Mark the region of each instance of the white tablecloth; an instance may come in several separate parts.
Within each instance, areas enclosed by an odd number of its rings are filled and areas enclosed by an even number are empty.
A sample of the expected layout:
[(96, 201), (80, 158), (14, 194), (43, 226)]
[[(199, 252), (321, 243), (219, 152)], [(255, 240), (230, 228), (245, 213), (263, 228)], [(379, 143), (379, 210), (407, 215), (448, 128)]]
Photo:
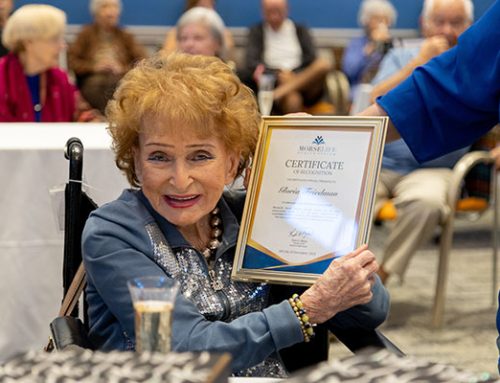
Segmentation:
[(63, 233), (59, 228), (49, 190), (59, 185), (62, 191), (69, 174), (69, 162), (64, 157), (64, 146), (69, 137), (79, 137), (84, 145), (83, 175), (89, 195), (100, 205), (116, 198), (127, 185), (125, 178), (114, 165), (113, 154), (110, 148), (111, 140), (103, 124), (0, 124), (0, 347), (0, 361), (20, 351), (41, 348), (46, 342), (49, 332), (48, 324), (57, 314), (62, 296)]

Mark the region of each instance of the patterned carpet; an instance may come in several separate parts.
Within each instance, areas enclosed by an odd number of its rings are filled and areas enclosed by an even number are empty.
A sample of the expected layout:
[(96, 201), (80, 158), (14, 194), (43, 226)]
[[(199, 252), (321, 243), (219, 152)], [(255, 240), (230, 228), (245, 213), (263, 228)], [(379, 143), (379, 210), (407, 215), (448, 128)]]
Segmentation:
[[(496, 304), (492, 306), (492, 261), (489, 229), (492, 221), (492, 214), (487, 214), (476, 222), (458, 221), (454, 238), (445, 310), (445, 322), (442, 329), (431, 329), (431, 312), (437, 271), (438, 247), (435, 242), (429, 243), (417, 253), (413, 259), (403, 284), (396, 280), (389, 280), (388, 286), (391, 296), (392, 304), (389, 319), (382, 327), (384, 333), (407, 354), (431, 361), (449, 364), (473, 372), (488, 372), (498, 377), (497, 365), (498, 351), (495, 343), (497, 335), (495, 326)], [(381, 254), (383, 243), (390, 229), (390, 224), (372, 229), (370, 246), (377, 255)], [(333, 342), (330, 356), (335, 357), (350, 354), (341, 344)]]

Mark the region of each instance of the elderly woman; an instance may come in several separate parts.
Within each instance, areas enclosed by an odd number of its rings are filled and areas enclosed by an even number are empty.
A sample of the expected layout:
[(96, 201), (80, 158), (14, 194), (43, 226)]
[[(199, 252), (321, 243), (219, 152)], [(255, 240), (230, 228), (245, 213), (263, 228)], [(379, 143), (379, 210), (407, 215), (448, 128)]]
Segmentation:
[(203, 7), (195, 7), (184, 13), (177, 23), (177, 44), (180, 52), (191, 54), (199, 54), (209, 56), (214, 56), (225, 59), (225, 46), (224, 33), (225, 27), (223, 22), (219, 15), (214, 10)]
[(2, 36), (3, 44), (9, 49), (10, 53), (0, 59), (0, 122), (68, 122), (74, 120), (78, 95), (75, 87), (69, 82), (67, 74), (58, 67), (59, 55), (65, 46), (63, 38), (66, 22), (66, 16), (64, 12), (54, 7), (47, 5), (25, 5), (12, 14), (7, 21)]
[[(215, 10), (215, 0), (186, 0), (186, 10), (182, 17), (179, 19), (175, 28), (170, 29), (166, 36), (163, 48), (163, 52), (167, 55), (177, 50), (184, 52), (183, 48), (179, 45), (180, 39), (178, 35), (179, 27), (183, 18), (182, 25), (190, 24), (194, 22), (198, 22), (197, 17), (203, 17), (203, 22), (208, 28), (212, 28), (212, 36), (221, 35), (216, 37), (216, 39), (221, 41), (221, 45), (224, 49), (224, 59), (233, 59), (234, 40), (231, 33), (224, 25), (224, 23)], [(214, 11), (217, 17), (211, 15), (207, 16), (203, 16), (199, 10), (196, 17), (192, 16), (188, 19), (184, 19), (185, 14), (191, 12), (189, 11), (194, 8), (203, 8)], [(219, 28), (223, 28), (220, 34)]]
[[(374, 255), (364, 247), (333, 262), (316, 283), (292, 300), (293, 305), (302, 303), (309, 316), (298, 319), (288, 299), (276, 300), (280, 287), (257, 283), (244, 283), (230, 280), (244, 193), (223, 192), (247, 166), (255, 149), (260, 118), (253, 94), (239, 80), (230, 68), (217, 58), (198, 55), (173, 54), (167, 57), (145, 60), (125, 75), (107, 109), (117, 164), (125, 173), (133, 188), (125, 191), (118, 199), (96, 210), (87, 221), (83, 235), (83, 256), (88, 275), (87, 297), (89, 306), (90, 335), (101, 350), (135, 348), (133, 308), (126, 281), (139, 276), (161, 276), (175, 279), (180, 283), (181, 291), (176, 300), (173, 318), (172, 345), (174, 351), (197, 351), (230, 352), (233, 358), (233, 372), (259, 376), (286, 376), (278, 351), (311, 339), (313, 323), (325, 323), (328, 327), (373, 329), (385, 319), (388, 308), (388, 296), (375, 273), (378, 268)], [(316, 338), (316, 347), (326, 349), (326, 337)], [(296, 359), (307, 359), (312, 352), (296, 351)], [(218, 246), (210, 246), (215, 238)]]
[(108, 101), (112, 96), (118, 82), (134, 63), (146, 56), (146, 51), (137, 43), (132, 35), (122, 29), (118, 24), (122, 6), (121, 0), (90, 0), (90, 10), (94, 18), (94, 23), (84, 27), (78, 35), (75, 41), (69, 48), (68, 59), (70, 69), (74, 71), (77, 79), (77, 83), (84, 98), (95, 108), (103, 112)]
[(382, 59), (385, 54), (392, 45), (392, 40), (389, 29), (396, 21), (397, 15), (395, 8), (388, 0), (364, 0), (361, 5), (358, 15), (359, 23), (364, 28), (364, 36), (352, 40), (346, 48), (343, 55), (342, 65), (342, 69), (347, 76), (351, 86), (351, 98), (355, 94), (357, 85), (364, 83), (369, 83), (375, 74)]

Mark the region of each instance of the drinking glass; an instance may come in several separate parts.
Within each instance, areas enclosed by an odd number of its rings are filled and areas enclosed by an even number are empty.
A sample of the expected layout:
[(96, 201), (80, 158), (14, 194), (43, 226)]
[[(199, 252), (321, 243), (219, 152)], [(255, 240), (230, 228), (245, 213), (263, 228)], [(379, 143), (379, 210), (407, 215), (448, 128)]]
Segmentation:
[(146, 351), (168, 353), (171, 349), (171, 341), (172, 319), (175, 298), (179, 288), (179, 284), (174, 280), (164, 277), (158, 277), (147, 277), (135, 278), (127, 282), (132, 299), (135, 315), (135, 326), (136, 348), (138, 352)]
[(276, 78), (274, 74), (263, 73), (260, 77), (258, 83), (258, 102), (260, 111), (263, 116), (270, 115), (272, 109), (273, 103), (273, 94), (275, 82)]

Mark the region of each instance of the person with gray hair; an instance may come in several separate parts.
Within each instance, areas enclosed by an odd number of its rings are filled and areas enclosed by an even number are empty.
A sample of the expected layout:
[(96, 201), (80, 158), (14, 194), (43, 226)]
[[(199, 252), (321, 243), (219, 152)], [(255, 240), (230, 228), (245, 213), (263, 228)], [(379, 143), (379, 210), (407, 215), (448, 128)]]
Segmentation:
[[(489, 131), (500, 122), (500, 62), (499, 58), (500, 46), (500, 0), (495, 0), (482, 17), (462, 34), (456, 46), (419, 67), (404, 81), (382, 97), (360, 114), (368, 116), (390, 116), (390, 122), (386, 139), (393, 140), (402, 137), (419, 161), (426, 161), (460, 147), (470, 144)], [(500, 332), (500, 309), (497, 309), (496, 330)], [(497, 346), (500, 350), (500, 335), (497, 339)], [(497, 365), (500, 372), (500, 358)]]
[(213, 9), (202, 7), (194, 7), (184, 13), (178, 21), (176, 28), (177, 43), (179, 51), (190, 54), (200, 54), (208, 56), (216, 56), (224, 60), (225, 58), (225, 41), (224, 36), (225, 26), (223, 21), (219, 15)]
[(63, 11), (52, 6), (39, 4), (23, 5), (7, 19), (1, 40), (10, 53), (0, 59), (0, 122), (69, 122), (74, 120), (78, 96), (76, 88), (69, 82), (67, 74), (57, 67), (59, 62), (59, 55), (66, 45), (63, 38), (66, 24), (66, 16)]
[(360, 37), (352, 39), (344, 51), (342, 62), (342, 69), (348, 78), (351, 86), (351, 98), (354, 98), (359, 84), (370, 82), (377, 70), (378, 66), (385, 54), (392, 45), (392, 40), (389, 28), (396, 23), (397, 13), (393, 5), (387, 0), (364, 0), (361, 4), (358, 14), (358, 23), (363, 27), (364, 35)]
[(289, 17), (289, 5), (288, 0), (261, 0), (262, 20), (250, 28), (245, 55), (245, 63), (241, 70), (240, 75), (248, 85), (255, 89), (265, 74), (273, 74), (276, 80), (273, 92), (273, 105), (272, 113), (279, 114), (302, 112), (318, 103), (325, 96), (327, 74), (331, 69), (331, 64), (327, 59), (318, 56), (315, 44), (310, 29), (306, 26), (296, 22)]
[(94, 18), (99, 12), (100, 12), (101, 8), (106, 6), (109, 4), (113, 4), (116, 8), (119, 13), (121, 13), (122, 8), (122, 4), (121, 0), (112, 0), (114, 1), (106, 0), (90, 0), (89, 7), (91, 13)]
[(70, 69), (75, 73), (78, 85), (85, 99), (95, 108), (103, 113), (107, 103), (120, 79), (132, 66), (136, 62), (146, 57), (146, 50), (137, 43), (134, 37), (119, 26), (119, 20), (122, 8), (121, 0), (91, 0), (89, 4), (90, 10), (94, 19), (94, 23), (83, 27), (76, 39), (69, 49), (68, 60)]
[[(423, 23), (427, 23), (434, 17), (433, 13), (436, 6), (436, 2), (439, 0), (424, 0), (423, 8), (421, 14)], [(470, 25), (473, 21), (474, 17), (474, 6), (472, 0), (468, 0), (463, 2), (466, 20)]]
[[(472, 0), (424, 0), (421, 16), (421, 29), (424, 39), (419, 46), (411, 47), (404, 46), (396, 48), (384, 59), (386, 65), (390, 65), (391, 76), (387, 76), (386, 71), (381, 67), (380, 72), (374, 80), (376, 84), (372, 92), (372, 98), (376, 98), (393, 88), (409, 76), (416, 67), (424, 64), (432, 58), (442, 53), (457, 44), (458, 37), (466, 28), (472, 24), (474, 11)], [(391, 69), (395, 64), (397, 67), (397, 71)]]
[[(383, 282), (392, 274), (402, 279), (412, 257), (418, 248), (430, 238), (441, 220), (447, 213), (446, 199), (448, 187), (452, 174), (451, 168), (469, 150), (467, 146), (428, 162), (418, 163), (409, 148), (402, 139), (385, 145), (376, 203), (375, 211), (380, 210), (388, 200), (392, 200), (397, 208), (396, 223), (387, 240), (384, 251), (382, 263), (379, 274)], [(410, 76), (414, 69), (457, 44), (458, 38), (473, 21), (473, 5), (471, 0), (425, 0), (421, 20), (424, 39), (419, 45), (393, 48), (381, 62), (379, 71), (373, 81), (374, 88), (371, 96), (376, 97), (384, 94)]]
[[(189, 16), (189, 20), (184, 18), (183, 24), (189, 23), (190, 24), (195, 22), (194, 18), (204, 18), (203, 23), (212, 28), (213, 37), (220, 33), (219, 28), (224, 27), (222, 38), (216, 37), (220, 41), (222, 56), (219, 54), (216, 55), (226, 60), (234, 60), (234, 40), (231, 31), (227, 28), (226, 28), (222, 19), (215, 10), (215, 0), (186, 0), (186, 9), (185, 13), (187, 13), (194, 8), (202, 8), (214, 11), (212, 12), (205, 13), (199, 10)], [(179, 24), (184, 15), (184, 13), (177, 22), (177, 26), (170, 29), (166, 35), (162, 50), (163, 54), (167, 55), (175, 51), (185, 51), (179, 47), (179, 41), (178, 30)]]

